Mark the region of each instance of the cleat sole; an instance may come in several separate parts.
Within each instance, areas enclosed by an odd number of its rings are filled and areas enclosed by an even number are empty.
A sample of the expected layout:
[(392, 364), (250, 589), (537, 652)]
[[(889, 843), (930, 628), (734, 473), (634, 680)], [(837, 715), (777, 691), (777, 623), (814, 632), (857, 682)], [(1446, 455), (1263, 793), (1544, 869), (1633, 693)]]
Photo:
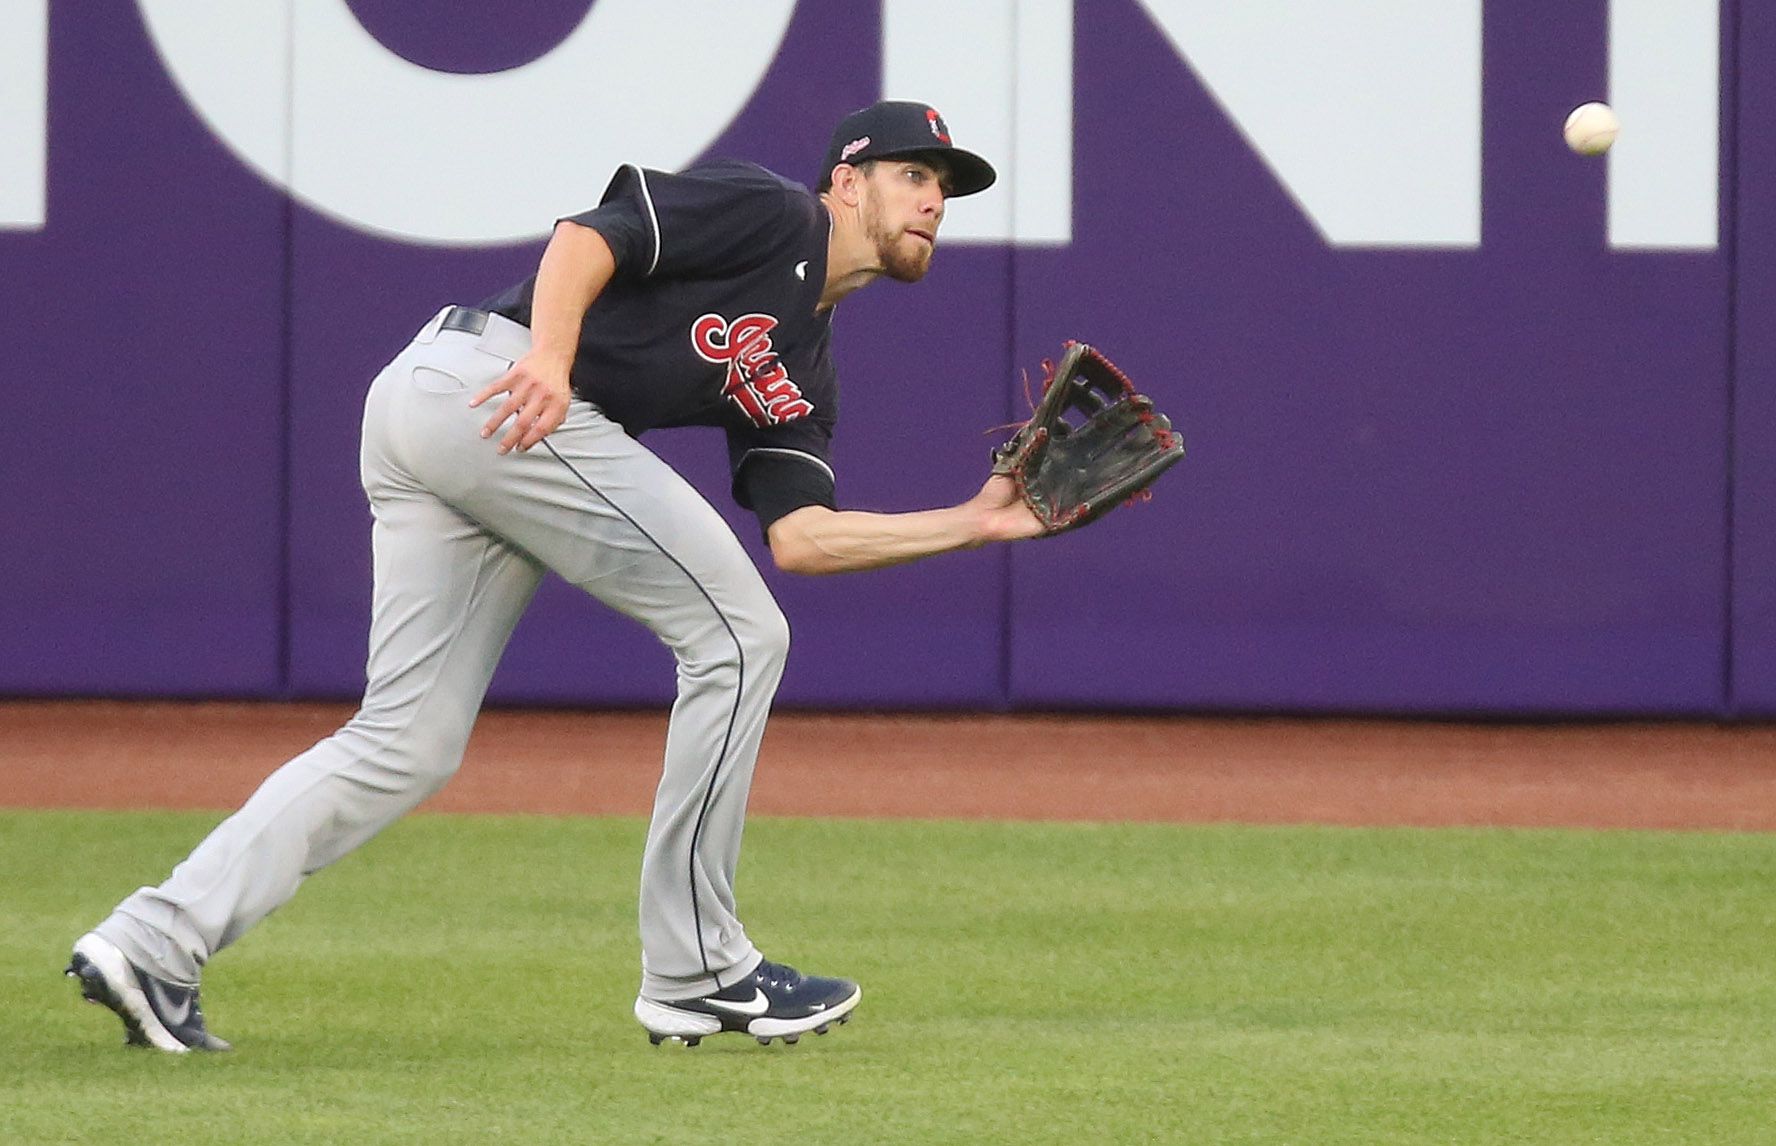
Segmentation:
[(113, 988), (110, 980), (87, 953), (78, 952), (63, 974), (78, 983), (84, 1002), (111, 1010), (125, 1025), (125, 1047), (149, 1047), (173, 1053), (185, 1053), (188, 1049), (162, 1028), (152, 1037), (145, 1027), (142, 1016), (149, 1013), (145, 997), (138, 995), (133, 1001)]

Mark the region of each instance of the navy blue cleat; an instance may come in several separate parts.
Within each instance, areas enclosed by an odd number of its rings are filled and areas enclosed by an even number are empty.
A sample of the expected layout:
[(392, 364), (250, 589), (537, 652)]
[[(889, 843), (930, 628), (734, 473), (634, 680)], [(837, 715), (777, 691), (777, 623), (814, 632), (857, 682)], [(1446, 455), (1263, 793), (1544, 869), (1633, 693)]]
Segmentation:
[(86, 1001), (107, 1007), (124, 1022), (128, 1046), (150, 1047), (170, 1053), (186, 1053), (191, 1050), (224, 1051), (232, 1049), (229, 1043), (207, 1032), (199, 1003), (198, 988), (180, 986), (149, 974), (130, 962), (116, 946), (96, 933), (89, 933), (76, 942), (65, 975), (76, 980)]
[(767, 1046), (775, 1037), (794, 1045), (804, 1033), (824, 1034), (832, 1025), (845, 1023), (861, 998), (861, 988), (847, 980), (803, 975), (787, 965), (763, 961), (749, 977), (713, 993), (684, 1000), (656, 1000), (641, 996), (636, 999), (635, 1013), (655, 1046), (672, 1039), (693, 1047), (705, 1036), (723, 1032), (745, 1033)]

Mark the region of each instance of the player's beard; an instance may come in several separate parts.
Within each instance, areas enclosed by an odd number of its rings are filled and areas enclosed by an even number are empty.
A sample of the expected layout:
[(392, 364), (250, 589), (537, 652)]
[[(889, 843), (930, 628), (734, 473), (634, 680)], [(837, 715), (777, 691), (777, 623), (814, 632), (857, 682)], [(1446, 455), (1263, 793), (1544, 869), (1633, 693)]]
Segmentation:
[(920, 281), (929, 269), (933, 251), (933, 244), (913, 235), (906, 228), (890, 228), (884, 221), (884, 213), (872, 187), (870, 191), (869, 207), (866, 213), (866, 234), (875, 246), (879, 260), (887, 276), (898, 281), (911, 283)]

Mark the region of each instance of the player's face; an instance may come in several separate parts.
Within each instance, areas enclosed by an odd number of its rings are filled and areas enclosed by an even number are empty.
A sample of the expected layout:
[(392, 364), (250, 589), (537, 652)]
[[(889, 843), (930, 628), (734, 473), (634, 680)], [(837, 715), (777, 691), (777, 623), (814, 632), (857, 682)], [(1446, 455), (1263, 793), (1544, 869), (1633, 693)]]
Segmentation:
[(918, 282), (929, 268), (945, 208), (945, 195), (940, 171), (926, 162), (908, 159), (890, 159), (877, 162), (865, 183), (864, 218), (867, 234), (876, 247), (879, 260), (889, 277), (905, 282)]

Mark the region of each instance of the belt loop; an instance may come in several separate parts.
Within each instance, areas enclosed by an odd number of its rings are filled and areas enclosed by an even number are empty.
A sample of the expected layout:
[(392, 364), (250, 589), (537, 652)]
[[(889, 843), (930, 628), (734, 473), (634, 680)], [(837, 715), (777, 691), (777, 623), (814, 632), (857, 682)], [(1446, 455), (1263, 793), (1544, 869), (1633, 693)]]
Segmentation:
[(530, 351), (532, 342), (530, 329), (497, 313), (486, 315), (486, 325), (476, 344), (479, 348), (498, 357), (515, 362)]
[(433, 316), (426, 323), (415, 337), (414, 342), (421, 344), (430, 344), (435, 340), (446, 317), (452, 308), (448, 306), (442, 308)]

